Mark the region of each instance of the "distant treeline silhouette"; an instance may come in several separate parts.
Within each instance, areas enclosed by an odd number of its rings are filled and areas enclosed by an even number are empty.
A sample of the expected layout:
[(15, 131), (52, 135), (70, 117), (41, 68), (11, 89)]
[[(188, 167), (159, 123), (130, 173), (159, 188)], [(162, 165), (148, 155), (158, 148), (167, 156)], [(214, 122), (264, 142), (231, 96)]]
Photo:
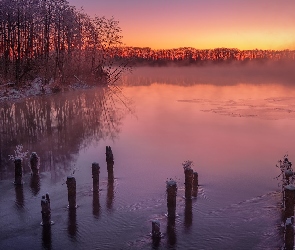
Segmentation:
[[(112, 73), (113, 60), (116, 57), (110, 53), (116, 53), (117, 49), (121, 44), (121, 30), (116, 20), (103, 17), (99, 17), (91, 18), (86, 14), (69, 5), (68, 1), (64, 0), (0, 0), (0, 83), (6, 81), (11, 81), (17, 84), (39, 77), (43, 79), (45, 84), (52, 79), (61, 83), (68, 81), (75, 76), (79, 77), (92, 76), (96, 81), (110, 79), (108, 78)], [(115, 73), (117, 75), (120, 70)]]
[(197, 49), (189, 47), (178, 48), (174, 49), (168, 49), (154, 50), (148, 47), (121, 47), (118, 54), (118, 50), (116, 54), (117, 59), (123, 59), (127, 58), (132, 59), (135, 63), (139, 64), (143, 64), (160, 65), (170, 63), (175, 63), (187, 65), (192, 64), (198, 64), (206, 62), (228, 62), (237, 61), (241, 62), (254, 61), (262, 61), (271, 60), (275, 61), (284, 60), (288, 60), (295, 61), (295, 50), (257, 50), (259, 49), (251, 50), (241, 50), (234, 48), (226, 48), (204, 49)]

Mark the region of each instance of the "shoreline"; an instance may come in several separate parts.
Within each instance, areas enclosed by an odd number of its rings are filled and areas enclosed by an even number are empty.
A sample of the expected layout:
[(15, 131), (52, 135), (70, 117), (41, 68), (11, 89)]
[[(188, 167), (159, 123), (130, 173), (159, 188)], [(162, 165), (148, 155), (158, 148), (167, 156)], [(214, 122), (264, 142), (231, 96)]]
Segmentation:
[(44, 96), (67, 92), (72, 91), (85, 89), (89, 89), (95, 87), (95, 85), (86, 84), (78, 81), (71, 84), (63, 85), (58, 85), (53, 82), (49, 84), (44, 86), (40, 78), (37, 78), (30, 83), (26, 85), (16, 88), (13, 83), (9, 83), (0, 86), (0, 103), (6, 102), (17, 101), (24, 100), (22, 99), (38, 96)]

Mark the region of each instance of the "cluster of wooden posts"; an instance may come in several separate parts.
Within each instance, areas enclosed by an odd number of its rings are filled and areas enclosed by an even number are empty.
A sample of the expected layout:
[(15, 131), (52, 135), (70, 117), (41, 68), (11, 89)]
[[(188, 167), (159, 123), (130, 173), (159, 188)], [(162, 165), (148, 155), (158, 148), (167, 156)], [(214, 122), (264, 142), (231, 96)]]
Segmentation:
[[(193, 197), (197, 197), (198, 189), (198, 173), (193, 171), (193, 169), (189, 166), (184, 168), (185, 180), (185, 199), (190, 201)], [(176, 210), (177, 184), (173, 179), (166, 182), (167, 204), (167, 217), (170, 222), (174, 221), (175, 224)], [(50, 198), (48, 192), (42, 196), (41, 203), (41, 209), (42, 219), (41, 226), (48, 227), (54, 223), (51, 221), (51, 217)], [(68, 193), (68, 208), (70, 211), (77, 209), (76, 196), (76, 179), (72, 176), (68, 176), (66, 181)], [(114, 158), (112, 150), (110, 146), (106, 146), (106, 159), (108, 176), (108, 180), (114, 180)], [(94, 162), (93, 161), (92, 166), (93, 190), (94, 194), (99, 192), (99, 181), (100, 167), (98, 163)], [(22, 166), (22, 159), (15, 159), (15, 180), (14, 185), (23, 185), (22, 176), (23, 171)], [(39, 172), (40, 160), (36, 152), (33, 152), (30, 157), (30, 164), (33, 177), (34, 176), (38, 176)], [(154, 240), (159, 241), (163, 234), (161, 233), (160, 226), (160, 222), (157, 220), (152, 220), (152, 231), (151, 235)]]
[(282, 171), (283, 175), (282, 195), (283, 199), (282, 203), (283, 211), (284, 234), (284, 242), (285, 244), (284, 249), (293, 249), (294, 247), (294, 215), (295, 193), (295, 186), (292, 182), (293, 177), (295, 173), (293, 171), (291, 167), (292, 166), (291, 162), (289, 162), (288, 158), (286, 158), (281, 162), (280, 167)]
[[(168, 223), (169, 223), (175, 224), (176, 210), (177, 185), (176, 181), (170, 179), (172, 180), (170, 180), (166, 182), (167, 204), (167, 213)], [(189, 166), (184, 168), (185, 180), (185, 199), (190, 201), (193, 197), (197, 197), (198, 189), (198, 173), (193, 171), (193, 169)], [(153, 220), (152, 223), (152, 235), (153, 239), (157, 241), (158, 240), (162, 237), (162, 234), (160, 230), (160, 222), (157, 220)]]
[[(42, 219), (41, 226), (49, 226), (53, 224), (53, 221), (51, 221), (51, 217), (50, 198), (48, 193), (47, 193), (41, 197), (41, 209)], [(76, 197), (76, 180), (74, 176), (68, 176), (66, 181), (68, 193), (68, 209), (73, 210), (77, 208)], [(111, 147), (107, 145), (106, 150), (106, 157), (108, 176), (108, 180), (113, 180), (114, 176), (113, 165), (114, 167), (114, 159)], [(15, 178), (14, 185), (20, 185), (24, 184), (22, 179), (23, 175), (22, 159), (18, 158), (14, 160), (15, 170)], [(92, 165), (93, 190), (94, 194), (99, 192), (99, 180), (100, 168), (98, 163), (94, 162)], [(30, 162), (31, 172), (33, 176), (39, 176), (40, 159), (35, 151), (30, 155)]]
[[(283, 161), (280, 161), (280, 167), (283, 178), (282, 180), (283, 184), (282, 186), (283, 200), (282, 204), (283, 208), (284, 238), (285, 245), (284, 249), (294, 249), (294, 216), (295, 194), (295, 186), (293, 183), (293, 179), (295, 175), (291, 167), (292, 165), (286, 157)], [(198, 192), (198, 173), (193, 171), (192, 167), (188, 166), (184, 167), (185, 181), (185, 199), (190, 200), (194, 197), (196, 197)], [(172, 179), (166, 182), (167, 204), (167, 216), (168, 220), (175, 221), (176, 213), (177, 182)], [(42, 196), (41, 207), (42, 220), (41, 225), (46, 226), (52, 225), (51, 217), (50, 198), (48, 193)], [(68, 176), (66, 181), (68, 192), (68, 208), (72, 210), (77, 208), (76, 199), (76, 181), (74, 176)], [(106, 146), (106, 159), (108, 175), (108, 180), (114, 180), (114, 175), (113, 167), (114, 165), (114, 159), (112, 150), (110, 146)], [(99, 180), (100, 168), (98, 163), (94, 162), (92, 166), (93, 190), (94, 194), (99, 192)], [(15, 178), (14, 185), (23, 185), (22, 177), (23, 171), (21, 159), (18, 158), (14, 160), (15, 166)], [(30, 164), (33, 177), (39, 175), (40, 160), (37, 153), (33, 152), (30, 157)], [(152, 220), (152, 234), (153, 239), (158, 240), (163, 236), (160, 229), (160, 222), (157, 220)]]

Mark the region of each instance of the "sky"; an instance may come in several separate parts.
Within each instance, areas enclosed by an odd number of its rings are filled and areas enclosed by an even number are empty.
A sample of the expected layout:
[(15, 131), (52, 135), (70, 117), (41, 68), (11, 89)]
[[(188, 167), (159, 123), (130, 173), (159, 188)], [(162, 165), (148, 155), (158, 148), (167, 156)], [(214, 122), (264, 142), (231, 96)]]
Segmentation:
[(79, 8), (83, 7), (84, 12), (92, 16), (104, 16), (108, 18), (114, 17), (114, 19), (119, 21), (119, 25), (122, 29), (123, 41), (126, 46), (145, 47), (149, 47), (153, 49), (166, 49), (184, 47), (193, 47), (199, 49), (211, 49), (220, 47), (244, 49), (272, 49), (276, 50), (289, 49), (295, 49), (295, 0), (123, 0), (68, 0), (70, 4)]

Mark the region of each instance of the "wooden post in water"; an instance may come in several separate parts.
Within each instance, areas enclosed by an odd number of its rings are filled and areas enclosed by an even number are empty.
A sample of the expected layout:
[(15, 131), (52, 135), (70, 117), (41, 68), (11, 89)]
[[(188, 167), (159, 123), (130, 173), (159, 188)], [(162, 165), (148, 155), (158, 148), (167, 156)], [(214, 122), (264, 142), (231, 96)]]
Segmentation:
[(69, 201), (68, 207), (69, 209), (73, 209), (77, 207), (76, 204), (76, 181), (74, 177), (70, 176), (68, 178), (67, 176), (67, 180), (66, 182), (68, 190), (68, 203)]
[(106, 146), (106, 160), (107, 164), (108, 178), (112, 178), (114, 177), (113, 170), (114, 163), (114, 159), (111, 147), (110, 146)]
[(288, 185), (284, 187), (285, 197), (285, 210), (284, 217), (285, 221), (286, 219), (291, 217), (294, 216), (294, 211), (295, 193), (295, 186), (293, 185)]
[(185, 198), (187, 199), (191, 199), (192, 197), (193, 180), (193, 169), (189, 168), (185, 168), (184, 172), (185, 174)]
[(168, 218), (175, 218), (176, 214), (176, 203), (177, 189), (177, 185), (175, 181), (174, 180), (170, 180), (166, 182), (167, 198), (167, 203), (168, 215), (167, 213)]
[(157, 220), (153, 220), (152, 223), (152, 234), (151, 234), (153, 242), (153, 247), (156, 248), (159, 246), (161, 238), (161, 234), (162, 235), (160, 231), (160, 222)]
[(42, 220), (41, 225), (43, 226), (47, 226), (52, 224), (51, 221), (51, 215), (50, 200), (48, 192), (47, 194), (42, 196), (41, 203), (41, 208), (42, 208), (41, 212), (42, 216)]
[(197, 172), (193, 172), (193, 196), (196, 197), (197, 197), (198, 191), (198, 174)]
[(92, 170), (93, 186), (93, 192), (98, 192), (99, 190), (99, 180), (100, 168), (98, 163), (94, 162), (93, 164), (92, 162)]
[(22, 165), (22, 160), (19, 158), (18, 158), (14, 160), (15, 168), (15, 179), (14, 184), (17, 185), (21, 185), (23, 184), (22, 179), (23, 170)]
[(38, 156), (36, 152), (32, 152), (31, 156), (30, 157), (30, 164), (31, 170), (33, 175), (38, 175), (39, 173), (40, 162), (40, 158)]
[(161, 237), (160, 226), (160, 222), (157, 220), (153, 220), (152, 223), (152, 237), (155, 238), (159, 238)]

